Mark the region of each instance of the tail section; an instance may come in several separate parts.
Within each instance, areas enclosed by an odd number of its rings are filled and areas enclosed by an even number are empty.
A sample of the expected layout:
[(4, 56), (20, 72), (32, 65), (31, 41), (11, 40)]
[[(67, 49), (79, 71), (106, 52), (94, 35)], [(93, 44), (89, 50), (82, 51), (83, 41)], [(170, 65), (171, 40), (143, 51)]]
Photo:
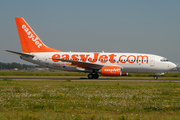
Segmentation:
[(43, 43), (38, 37), (35, 33), (27, 23), (22, 17), (15, 17), (15, 19), (18, 31), (21, 44), (23, 53), (30, 53), (45, 52), (63, 52), (61, 51), (48, 47), (44, 44)]

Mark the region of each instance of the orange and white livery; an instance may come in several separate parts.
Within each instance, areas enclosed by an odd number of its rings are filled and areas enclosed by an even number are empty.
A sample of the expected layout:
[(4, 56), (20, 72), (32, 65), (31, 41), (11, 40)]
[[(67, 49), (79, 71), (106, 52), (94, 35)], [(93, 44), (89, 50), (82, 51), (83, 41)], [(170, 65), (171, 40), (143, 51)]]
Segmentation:
[(17, 27), (22, 48), (22, 53), (8, 50), (5, 51), (20, 55), (20, 58), (29, 62), (50, 68), (56, 69), (59, 70), (71, 71), (80, 72), (85, 72), (89, 73), (88, 76), (89, 79), (96, 79), (100, 76), (97, 74), (100, 74), (104, 76), (124, 76), (128, 74), (129, 73), (155, 73), (155, 79), (157, 79), (156, 75), (160, 75), (167, 71), (174, 69), (176, 66), (175, 64), (169, 61), (165, 58), (160, 56), (151, 54), (135, 53), (115, 53), (95, 52), (97, 53), (91, 52), (65, 52), (48, 47), (44, 44), (22, 17), (16, 17), (15, 19)]

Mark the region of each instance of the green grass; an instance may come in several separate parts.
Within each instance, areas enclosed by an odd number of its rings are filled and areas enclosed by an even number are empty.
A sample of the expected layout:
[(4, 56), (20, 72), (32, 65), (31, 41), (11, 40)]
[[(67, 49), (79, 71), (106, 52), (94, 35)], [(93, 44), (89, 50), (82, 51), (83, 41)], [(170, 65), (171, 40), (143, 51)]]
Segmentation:
[(42, 119), (51, 120), (60, 120), (58, 119), (67, 120), (110, 120), (110, 119), (117, 120), (133, 120), (137, 119), (156, 120), (162, 119), (165, 120), (174, 119), (178, 120), (180, 116), (180, 82), (162, 82), (128, 81), (73, 81), (69, 78), (63, 81), (43, 80), (21, 80), (21, 81), (5, 78), (2, 80), (0, 80), (0, 119), (7, 120), (21, 119), (26, 120), (38, 120)]
[(82, 73), (74, 72), (76, 73), (72, 72), (56, 72), (42, 71), (0, 71), (0, 76), (87, 76), (87, 73)]

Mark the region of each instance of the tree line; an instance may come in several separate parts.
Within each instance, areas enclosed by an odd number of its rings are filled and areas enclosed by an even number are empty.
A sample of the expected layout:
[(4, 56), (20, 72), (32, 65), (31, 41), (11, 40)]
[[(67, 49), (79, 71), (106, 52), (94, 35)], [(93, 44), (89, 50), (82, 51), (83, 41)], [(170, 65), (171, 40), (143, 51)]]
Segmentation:
[(26, 70), (30, 68), (30, 69), (35, 68), (39, 67), (38, 68), (41, 66), (31, 65), (23, 64), (12, 62), (14, 63), (4, 63), (0, 62), (0, 69), (11, 69), (18, 68), (20, 70), (26, 69)]

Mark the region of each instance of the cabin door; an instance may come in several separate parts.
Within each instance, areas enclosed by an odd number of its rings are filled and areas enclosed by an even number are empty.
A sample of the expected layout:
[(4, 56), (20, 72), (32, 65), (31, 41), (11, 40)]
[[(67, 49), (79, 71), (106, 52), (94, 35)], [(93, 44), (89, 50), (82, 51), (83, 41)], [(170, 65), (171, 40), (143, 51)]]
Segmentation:
[(150, 61), (150, 66), (154, 66), (155, 64), (155, 58), (151, 58)]

